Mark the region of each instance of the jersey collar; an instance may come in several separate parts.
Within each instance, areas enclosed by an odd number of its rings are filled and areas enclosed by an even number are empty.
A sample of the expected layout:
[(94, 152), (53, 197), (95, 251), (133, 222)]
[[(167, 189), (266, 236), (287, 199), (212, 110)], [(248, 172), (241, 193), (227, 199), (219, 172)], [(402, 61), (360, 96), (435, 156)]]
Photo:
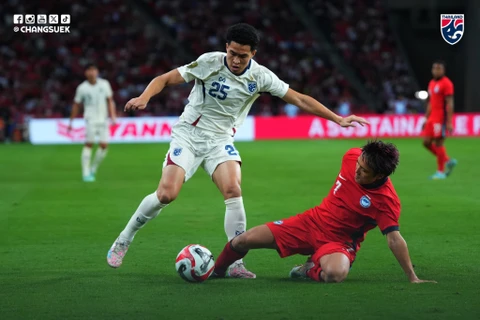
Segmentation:
[(384, 177), (386, 178), (381, 179), (370, 184), (362, 184), (361, 186), (366, 189), (375, 189), (380, 187), (386, 183), (388, 179), (388, 177)]
[(237, 75), (238, 74), (234, 74), (229, 68), (226, 60), (226, 55), (224, 58), (224, 64), (226, 67), (232, 74), (236, 76), (240, 76), (246, 73), (246, 71), (250, 68), (252, 60), (250, 59), (249, 63), (242, 73)]

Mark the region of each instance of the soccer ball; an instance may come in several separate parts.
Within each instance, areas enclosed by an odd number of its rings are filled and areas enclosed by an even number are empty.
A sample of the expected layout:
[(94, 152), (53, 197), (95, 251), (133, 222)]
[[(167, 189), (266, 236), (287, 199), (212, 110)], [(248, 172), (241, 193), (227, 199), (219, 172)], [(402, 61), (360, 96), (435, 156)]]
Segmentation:
[(191, 282), (202, 282), (208, 279), (214, 269), (214, 258), (211, 252), (206, 248), (197, 244), (192, 244), (183, 248), (177, 256), (175, 266), (178, 273), (184, 280)]

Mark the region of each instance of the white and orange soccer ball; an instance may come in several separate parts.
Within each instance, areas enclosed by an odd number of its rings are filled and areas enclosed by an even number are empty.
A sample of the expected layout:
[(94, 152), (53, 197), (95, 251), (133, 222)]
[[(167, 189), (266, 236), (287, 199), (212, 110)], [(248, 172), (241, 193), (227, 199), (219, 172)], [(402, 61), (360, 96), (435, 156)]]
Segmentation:
[(191, 282), (202, 282), (208, 279), (214, 269), (214, 258), (211, 252), (206, 248), (197, 244), (192, 244), (183, 248), (177, 256), (175, 266), (178, 273), (184, 280)]

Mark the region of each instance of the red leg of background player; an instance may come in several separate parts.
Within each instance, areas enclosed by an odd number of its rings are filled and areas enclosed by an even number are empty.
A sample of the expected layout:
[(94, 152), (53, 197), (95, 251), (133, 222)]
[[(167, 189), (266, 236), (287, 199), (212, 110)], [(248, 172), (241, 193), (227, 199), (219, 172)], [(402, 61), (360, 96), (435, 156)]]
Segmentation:
[(442, 146), (438, 147), (437, 145), (437, 167), (439, 172), (445, 172), (445, 164), (448, 160), (448, 155), (447, 155), (445, 146)]
[(427, 146), (425, 146), (427, 149), (428, 150), (434, 155), (437, 156), (437, 146), (435, 144), (431, 143)]

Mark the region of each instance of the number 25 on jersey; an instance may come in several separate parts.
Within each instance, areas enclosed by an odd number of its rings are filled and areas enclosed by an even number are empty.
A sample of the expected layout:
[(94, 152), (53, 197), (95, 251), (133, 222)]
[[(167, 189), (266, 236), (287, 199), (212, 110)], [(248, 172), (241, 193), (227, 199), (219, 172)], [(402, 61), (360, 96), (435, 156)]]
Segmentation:
[(225, 100), (228, 94), (225, 90), (227, 90), (231, 88), (228, 86), (215, 81), (215, 82), (212, 83), (212, 87), (208, 92), (209, 95), (220, 100)]

